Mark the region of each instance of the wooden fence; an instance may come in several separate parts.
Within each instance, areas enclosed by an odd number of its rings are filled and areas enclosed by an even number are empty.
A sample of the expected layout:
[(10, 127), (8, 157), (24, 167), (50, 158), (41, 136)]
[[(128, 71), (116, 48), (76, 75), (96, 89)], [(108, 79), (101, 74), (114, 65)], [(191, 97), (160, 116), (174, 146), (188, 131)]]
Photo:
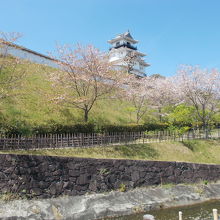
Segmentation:
[(102, 134), (96, 133), (86, 134), (82, 133), (78, 134), (49, 134), (28, 136), (12, 135), (9, 136), (5, 135), (0, 135), (0, 150), (30, 149), (49, 148), (55, 148), (78, 147), (105, 146), (107, 145), (130, 144), (151, 143), (155, 142), (170, 141), (182, 141), (186, 140), (199, 139), (220, 138), (220, 129), (213, 130), (193, 130), (183, 134), (175, 132), (167, 131), (141, 132), (132, 132), (110, 133), (106, 133)]
[[(144, 215), (143, 218), (143, 220), (156, 220), (154, 216), (150, 215), (146, 214), (148, 215)], [(217, 209), (213, 209), (213, 214), (214, 220), (218, 220), (219, 219), (218, 216), (218, 210)], [(183, 220), (183, 214), (180, 210), (179, 213), (179, 220)]]

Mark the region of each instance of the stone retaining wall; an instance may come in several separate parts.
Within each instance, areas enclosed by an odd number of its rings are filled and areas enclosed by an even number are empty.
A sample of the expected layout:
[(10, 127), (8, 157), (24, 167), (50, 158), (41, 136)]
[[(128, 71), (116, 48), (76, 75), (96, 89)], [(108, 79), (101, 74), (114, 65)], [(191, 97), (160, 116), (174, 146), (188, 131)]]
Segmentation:
[(18, 155), (0, 155), (0, 192), (4, 193), (7, 192), (22, 194), (29, 197), (48, 198), (63, 195), (81, 195), (92, 192), (103, 192), (121, 189), (131, 189), (137, 187), (173, 183), (195, 183), (203, 180), (212, 181), (220, 180), (220, 165), (196, 164), (192, 163), (176, 162), (148, 161), (126, 160), (98, 159), (42, 156)]

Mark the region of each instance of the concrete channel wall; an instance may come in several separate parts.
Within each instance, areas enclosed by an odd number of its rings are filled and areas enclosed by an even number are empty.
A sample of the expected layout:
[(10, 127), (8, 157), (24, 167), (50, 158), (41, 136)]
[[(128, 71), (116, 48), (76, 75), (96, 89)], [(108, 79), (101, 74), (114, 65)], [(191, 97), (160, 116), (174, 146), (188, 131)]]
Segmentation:
[(22, 194), (27, 197), (46, 198), (56, 197), (62, 195), (82, 195), (93, 192), (107, 192), (113, 190), (118, 190), (122, 191), (139, 187), (172, 183), (172, 184), (185, 183), (194, 183), (202, 181), (215, 181), (220, 180), (220, 165), (197, 164), (193, 163), (175, 162), (150, 161), (132, 160), (100, 159), (77, 158), (48, 156), (36, 156), (26, 155), (0, 154), (0, 193), (13, 193)]

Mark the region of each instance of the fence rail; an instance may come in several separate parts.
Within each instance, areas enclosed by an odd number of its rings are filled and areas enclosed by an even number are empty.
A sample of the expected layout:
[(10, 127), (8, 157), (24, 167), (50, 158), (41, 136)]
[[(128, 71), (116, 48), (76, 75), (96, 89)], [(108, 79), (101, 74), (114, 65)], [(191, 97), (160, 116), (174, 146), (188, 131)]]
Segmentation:
[(49, 134), (28, 136), (12, 135), (9, 136), (5, 135), (0, 135), (0, 150), (6, 150), (27, 149), (56, 148), (79, 147), (104, 146), (108, 145), (127, 144), (135, 144), (148, 143), (170, 141), (180, 141), (196, 139), (205, 139), (220, 138), (220, 129), (216, 129), (214, 130), (195, 130), (189, 131), (183, 134), (175, 132), (167, 131), (141, 132), (132, 132), (110, 133), (106, 133), (102, 134), (96, 133), (86, 134), (82, 133), (78, 134)]

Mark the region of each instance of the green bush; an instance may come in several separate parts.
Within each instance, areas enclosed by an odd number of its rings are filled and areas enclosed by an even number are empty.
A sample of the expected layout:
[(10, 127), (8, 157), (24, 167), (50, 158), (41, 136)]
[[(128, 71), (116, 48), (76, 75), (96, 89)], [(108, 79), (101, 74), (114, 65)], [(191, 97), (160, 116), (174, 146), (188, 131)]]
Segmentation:
[(139, 125), (135, 124), (125, 125), (105, 125), (101, 126), (100, 131), (103, 132), (136, 132), (149, 131), (153, 131), (157, 130), (161, 131), (166, 130), (169, 126), (169, 124), (167, 123), (144, 123), (146, 124)]
[(169, 131), (174, 132), (181, 135), (182, 134), (186, 133), (187, 132), (192, 128), (187, 126), (177, 127), (172, 125), (171, 124), (168, 128)]
[(17, 135), (30, 135), (32, 133), (32, 129), (30, 125), (23, 121), (19, 121), (14, 120), (10, 121), (1, 121), (0, 126), (0, 133), (8, 136)]
[(176, 126), (166, 123), (160, 123), (156, 122), (154, 123), (136, 124), (121, 125), (109, 124), (99, 126), (92, 122), (86, 123), (80, 123), (69, 125), (58, 123), (55, 121), (50, 121), (42, 125), (32, 125), (28, 124), (24, 121), (10, 120), (4, 118), (0, 118), (0, 133), (8, 135), (21, 135), (44, 134), (56, 134), (79, 133), (97, 133), (132, 132), (148, 132), (161, 131), (169, 130), (170, 131), (174, 131), (179, 134), (187, 132), (191, 127), (184, 126), (180, 127)]
[(144, 131), (146, 130), (146, 126), (144, 125), (130, 124), (132, 125), (105, 125), (101, 126), (100, 131), (105, 133), (106, 132), (139, 132)]
[(147, 132), (148, 131), (154, 131), (156, 130), (161, 131), (166, 130), (169, 126), (169, 124), (167, 123), (161, 123), (157, 122), (159, 123), (145, 123), (144, 126)]
[(91, 123), (80, 123), (72, 125), (68, 125), (56, 124), (57, 123), (50, 125), (44, 125), (36, 127), (34, 129), (33, 133), (38, 134), (43, 134), (47, 133), (56, 134), (75, 133), (94, 133), (95, 131), (95, 125)]

